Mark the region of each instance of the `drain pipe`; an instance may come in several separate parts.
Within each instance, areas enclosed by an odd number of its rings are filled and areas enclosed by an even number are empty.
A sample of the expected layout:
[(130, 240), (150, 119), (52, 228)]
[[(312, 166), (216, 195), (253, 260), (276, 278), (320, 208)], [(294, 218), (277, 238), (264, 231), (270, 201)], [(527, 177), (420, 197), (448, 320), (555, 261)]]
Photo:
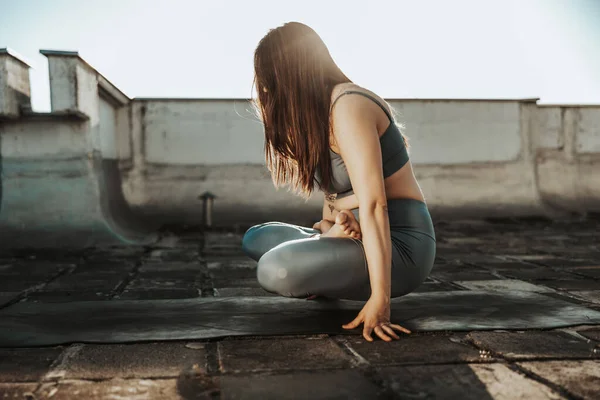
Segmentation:
[(209, 191), (207, 191), (198, 197), (203, 200), (203, 227), (211, 227), (213, 223), (213, 209), (214, 199), (217, 197)]

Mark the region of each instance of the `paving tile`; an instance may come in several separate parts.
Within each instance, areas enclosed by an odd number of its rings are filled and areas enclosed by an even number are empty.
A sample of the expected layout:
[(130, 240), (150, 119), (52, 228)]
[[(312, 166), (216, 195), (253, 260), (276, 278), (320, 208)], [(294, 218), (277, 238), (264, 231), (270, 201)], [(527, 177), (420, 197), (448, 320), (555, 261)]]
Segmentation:
[(118, 300), (147, 300), (170, 299), (181, 299), (201, 297), (201, 288), (185, 288), (167, 289), (153, 288), (145, 289), (141, 288), (139, 289), (127, 289), (113, 299)]
[(486, 269), (501, 270), (519, 270), (535, 268), (550, 268), (548, 267), (542, 266), (528, 262), (509, 259), (502, 259), (498, 258), (497, 261), (492, 262), (492, 261), (480, 264), (477, 264)]
[(91, 271), (87, 272), (81, 272), (74, 274), (65, 275), (60, 277), (44, 287), (44, 291), (89, 291), (109, 293), (115, 289), (127, 276), (127, 273), (102, 273)]
[(205, 362), (205, 352), (202, 347), (191, 349), (182, 342), (165, 342), (161, 343), (150, 343), (107, 345), (86, 345), (66, 364), (66, 379), (91, 379), (95, 380), (117, 378), (133, 378), (176, 377), (185, 369), (197, 364), (204, 368)]
[(208, 259), (209, 258), (230, 257), (235, 256), (239, 257), (245, 255), (242, 250), (240, 245), (240, 248), (231, 248), (207, 249), (203, 251), (202, 256)]
[(586, 301), (598, 304), (600, 304), (600, 290), (593, 290), (589, 291), (569, 291), (569, 293), (577, 297)]
[(19, 292), (0, 292), (0, 307), (1, 307), (8, 303), (19, 295)]
[(434, 264), (432, 271), (438, 272), (453, 273), (461, 273), (466, 271), (469, 272), (487, 272), (487, 270), (483, 268), (476, 266), (471, 265), (464, 263), (460, 260), (456, 259), (451, 259), (446, 262), (437, 264)]
[(533, 283), (537, 285), (543, 285), (554, 289), (568, 291), (583, 291), (600, 290), (600, 282), (592, 279), (578, 278), (580, 279), (574, 278), (575, 279), (563, 280), (553, 280), (549, 279), (539, 280), (535, 280)]
[(519, 262), (518, 260), (528, 263), (538, 264), (542, 264), (546, 260), (554, 260), (558, 258), (554, 255), (544, 254), (530, 254), (530, 252), (527, 252), (523, 254), (506, 254), (505, 257), (510, 260), (515, 260), (515, 262)]
[(453, 245), (460, 245), (460, 246), (472, 244), (477, 244), (484, 243), (484, 239), (477, 237), (453, 237), (445, 239), (446, 243)]
[(11, 270), (13, 267), (13, 261), (11, 260), (7, 260), (3, 259), (0, 255), (0, 274), (7, 271)]
[(501, 291), (519, 291), (540, 293), (553, 292), (553, 290), (549, 288), (535, 285), (518, 280), (487, 280), (483, 281), (455, 281), (454, 283), (471, 290)]
[(472, 362), (482, 360), (479, 351), (471, 345), (463, 341), (464, 335), (402, 335), (401, 340), (396, 340), (390, 343), (379, 340), (370, 343), (364, 340), (362, 336), (352, 337), (347, 339), (348, 346), (373, 365), (426, 364), (453, 362)]
[(594, 352), (595, 344), (590, 344), (564, 332), (556, 331), (529, 331), (525, 332), (472, 332), (467, 335), (472, 339), (476, 345), (483, 348), (500, 354), (504, 357), (510, 360), (537, 359), (550, 358), (600, 358), (600, 352)]
[(217, 244), (226, 245), (241, 245), (243, 235), (242, 233), (226, 232), (206, 232), (204, 236), (205, 240), (205, 244), (210, 245), (219, 245)]
[(495, 271), (501, 275), (511, 278), (530, 281), (531, 280), (560, 280), (577, 279), (577, 275), (571, 273), (563, 270), (556, 271), (548, 267), (523, 264), (520, 268), (514, 267), (510, 267), (506, 268), (504, 265), (495, 269)]
[(195, 270), (183, 271), (165, 271), (157, 272), (159, 271), (146, 272), (148, 271), (139, 272), (136, 276), (130, 283), (130, 285), (144, 285), (144, 283), (148, 283), (152, 286), (175, 286), (173, 285), (183, 286), (187, 283), (189, 285), (193, 285), (198, 282), (201, 282), (206, 273), (201, 267)]
[(188, 280), (171, 278), (166, 273), (163, 278), (154, 278), (138, 277), (134, 279), (127, 285), (126, 289), (132, 290), (135, 289), (143, 289), (147, 290), (158, 289), (192, 289), (199, 286), (199, 283), (192, 279)]
[(53, 400), (61, 400), (84, 399), (96, 400), (105, 399), (117, 399), (140, 400), (145, 399), (176, 400), (180, 400), (181, 396), (178, 394), (177, 379), (155, 379), (151, 380), (133, 379), (129, 380), (119, 379), (114, 379), (105, 381), (97, 382), (74, 380), (65, 380), (56, 385), (45, 384), (38, 392), (43, 399), (49, 398)]
[(53, 347), (49, 348), (28, 348), (6, 349), (0, 349), (0, 382), (33, 382), (37, 381), (48, 372), (51, 365), (59, 356), (64, 349), (60, 347)]
[(73, 268), (74, 264), (46, 261), (36, 261), (20, 260), (13, 263), (6, 267), (6, 264), (0, 271), (0, 282), (5, 279), (12, 278), (27, 278), (33, 280), (46, 280), (53, 277), (62, 270), (66, 268)]
[(204, 272), (205, 267), (203, 263), (199, 261), (185, 262), (164, 262), (147, 262), (141, 265), (138, 269), (139, 276), (150, 278), (155, 277), (169, 277), (175, 279), (189, 279), (198, 276)]
[(58, 290), (56, 291), (42, 291), (30, 293), (24, 301), (26, 302), (43, 303), (59, 303), (66, 302), (89, 301), (97, 301), (110, 300), (112, 292), (108, 291), (97, 292), (93, 291), (72, 291)]
[(199, 251), (195, 249), (158, 249), (153, 251), (148, 255), (148, 260), (176, 261), (183, 262), (188, 262), (195, 261), (199, 260), (200, 256)]
[(133, 261), (124, 259), (118, 259), (116, 260), (87, 260), (78, 264), (78, 266), (72, 274), (74, 275), (94, 273), (107, 274), (127, 274), (135, 267), (135, 263)]
[(242, 249), (242, 239), (243, 235), (235, 234), (211, 234), (213, 233), (205, 235), (204, 245), (202, 253), (204, 257), (219, 257), (224, 256), (229, 257), (234, 255), (239, 256), (245, 256)]
[(500, 364), (480, 364), (478, 365), (470, 365), (472, 370), (486, 387), (486, 388), (492, 399), (511, 399), (509, 400), (518, 399), (526, 400), (533, 399), (565, 399), (562, 395), (542, 383), (530, 379), (525, 376), (510, 369), (506, 365)]
[(287, 369), (299, 370), (349, 367), (352, 359), (336, 344), (328, 338), (287, 338), (285, 339), (259, 340), (226, 340), (218, 343), (220, 369), (224, 372), (257, 371), (279, 371)]
[(417, 288), (414, 292), (416, 293), (433, 292), (446, 291), (450, 291), (461, 290), (461, 289), (444, 282), (428, 282), (426, 281)]
[(229, 279), (228, 278), (216, 279), (213, 280), (213, 287), (230, 288), (260, 288), (260, 285), (257, 280), (255, 276), (251, 278), (247, 278)]
[(209, 272), (210, 276), (214, 279), (226, 279), (228, 278), (232, 279), (241, 278), (256, 278), (256, 267), (250, 268), (242, 268), (226, 266), (223, 266), (219, 268), (209, 268)]
[(36, 261), (36, 262), (21, 262), (12, 264), (7, 268), (0, 269), (0, 292), (19, 292), (47, 282), (53, 278), (65, 268), (73, 268), (73, 265), (69, 264)]
[(502, 243), (502, 239), (498, 239), (495, 243), (485, 246), (479, 246), (477, 250), (480, 252), (499, 257), (505, 257), (519, 255), (527, 255), (531, 253), (531, 248), (527, 245), (516, 245), (512, 246)]
[(466, 400), (517, 399), (527, 400), (532, 399), (561, 399), (562, 397), (543, 385), (513, 371), (501, 364), (465, 364), (461, 365), (438, 365), (404, 366), (391, 367), (378, 370), (379, 374), (400, 398), (415, 399), (462, 399)]
[(32, 278), (10, 277), (0, 277), (0, 292), (19, 292), (34, 288), (37, 286), (40, 286), (46, 283), (50, 278)]
[(544, 258), (546, 259), (534, 261), (536, 263), (552, 267), (568, 268), (577, 267), (589, 266), (593, 266), (598, 265), (592, 260), (585, 259), (559, 258)]
[(223, 262), (208, 262), (207, 265), (210, 277), (211, 277), (214, 287), (229, 288), (242, 288), (246, 287), (251, 288), (261, 288), (256, 278), (256, 262), (251, 259), (251, 262), (234, 259)]
[(94, 250), (96, 251), (86, 253), (86, 259), (95, 258), (99, 258), (103, 256), (116, 257), (122, 258), (133, 259), (137, 258), (143, 255), (147, 250), (144, 248), (133, 246), (111, 246), (106, 248), (98, 249)]
[(599, 279), (600, 277), (600, 265), (596, 266), (592, 266), (578, 267), (572, 268), (571, 267), (570, 272), (582, 275), (593, 278)]
[(0, 383), (0, 399), (5, 400), (11, 399), (15, 399), (31, 400), (35, 399), (34, 393), (37, 387), (37, 383)]
[(194, 249), (199, 250), (202, 244), (202, 238), (200, 234), (195, 237), (185, 237), (174, 235), (170, 235), (162, 237), (159, 241), (153, 244), (153, 247), (158, 248), (183, 249)]
[(278, 296), (277, 294), (270, 293), (259, 287), (244, 287), (234, 288), (226, 287), (224, 288), (215, 288), (215, 296), (222, 297), (232, 297), (255, 296), (260, 297), (267, 296), (271, 297)]
[(268, 400), (309, 399), (313, 400), (330, 399), (350, 399), (354, 400), (371, 399), (379, 399), (390, 398), (380, 393), (379, 389), (356, 370), (340, 370), (336, 371), (314, 371), (296, 372), (286, 375), (223, 376), (220, 378), (221, 400), (253, 400), (257, 399)]
[(577, 333), (587, 338), (591, 339), (595, 341), (600, 342), (600, 329), (585, 329), (587, 330), (583, 330), (577, 331)]
[(587, 399), (598, 398), (598, 393), (600, 393), (600, 361), (595, 360), (573, 361), (564, 361), (539, 361), (519, 363), (518, 365), (555, 384), (559, 385), (575, 395)]
[(206, 264), (208, 269), (212, 271), (219, 270), (224, 268), (235, 269), (253, 269), (255, 270), (257, 266), (257, 262), (245, 256), (241, 258), (239, 257), (234, 257), (227, 259), (219, 259), (211, 260), (213, 259), (208, 259)]
[(447, 272), (442, 270), (438, 271), (433, 270), (430, 276), (436, 279), (444, 281), (473, 281), (494, 280), (498, 280), (503, 278), (494, 275), (487, 271), (480, 271), (478, 270), (470, 271), (467, 269), (459, 272), (450, 271), (452, 272)]

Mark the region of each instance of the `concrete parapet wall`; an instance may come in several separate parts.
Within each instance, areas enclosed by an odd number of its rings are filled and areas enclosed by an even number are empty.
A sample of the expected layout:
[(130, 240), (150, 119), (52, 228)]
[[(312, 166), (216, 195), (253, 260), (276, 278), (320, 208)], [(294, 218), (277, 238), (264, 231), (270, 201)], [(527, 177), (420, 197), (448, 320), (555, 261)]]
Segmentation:
[[(48, 115), (22, 112), (28, 100), (29, 86), (26, 64), (0, 55), (0, 84), (10, 81), (25, 94), (19, 99), (3, 85), (0, 89), (4, 122), (0, 122), (0, 147), (2, 174), (0, 198), (0, 230), (17, 226), (24, 232), (28, 226), (75, 226), (88, 205), (88, 227), (109, 223), (111, 231), (128, 224), (133, 213), (120, 211), (130, 207), (147, 222), (196, 226), (202, 221), (202, 194), (207, 191), (216, 195), (213, 219), (215, 225), (246, 225), (272, 219), (304, 224), (319, 217), (322, 205), (322, 194), (315, 194), (308, 202), (284, 189), (275, 190), (264, 164), (262, 127), (247, 99), (130, 99), (74, 52), (42, 51), (49, 59), (52, 112)], [(579, 214), (600, 210), (600, 106), (539, 106), (536, 100), (408, 100), (388, 100), (396, 111), (411, 145), (410, 153), (415, 172), (433, 214), (438, 217), (486, 217)], [(18, 77), (6, 68), (7, 60), (20, 67)], [(80, 194), (74, 206), (69, 188)]]
[(15, 118), (19, 116), (23, 110), (31, 110), (31, 93), (29, 75), (29, 65), (13, 51), (8, 49), (0, 49), (0, 119), (5, 118)]
[[(440, 216), (486, 217), (542, 215), (553, 216), (599, 210), (600, 199), (593, 171), (598, 164), (596, 121), (600, 114), (600, 107), (554, 106), (538, 106), (535, 100), (478, 101), (466, 100), (390, 100), (409, 138), (414, 169), (432, 212)], [(238, 222), (244, 224), (266, 219), (301, 220), (318, 217), (323, 198), (319, 193), (307, 202), (283, 190), (275, 191), (264, 166), (262, 129), (247, 100), (214, 100), (134, 99), (132, 117), (135, 122), (134, 142), (138, 143), (132, 156), (139, 161), (125, 176), (125, 195), (142, 213), (174, 223), (198, 224), (202, 219), (199, 195), (207, 190), (216, 194), (215, 221), (226, 225)]]
[[(49, 59), (52, 111), (48, 113), (34, 113), (21, 107), (17, 116), (0, 120), (0, 248), (13, 247), (80, 247), (115, 243), (148, 244), (156, 239), (155, 228), (146, 226), (138, 221), (123, 197), (119, 164), (126, 168), (131, 157), (129, 99), (119, 91), (75, 53), (69, 52), (42, 51)], [(0, 70), (4, 74), (0, 80), (6, 82), (6, 71)]]

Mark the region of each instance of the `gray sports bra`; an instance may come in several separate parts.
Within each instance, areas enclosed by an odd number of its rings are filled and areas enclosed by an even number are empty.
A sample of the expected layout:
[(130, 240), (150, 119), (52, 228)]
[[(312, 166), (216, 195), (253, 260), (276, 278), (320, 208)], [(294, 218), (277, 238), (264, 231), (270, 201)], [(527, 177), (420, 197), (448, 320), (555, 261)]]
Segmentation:
[[(349, 90), (339, 95), (332, 104), (331, 109), (342, 96), (349, 94), (358, 94), (366, 97), (370, 99), (380, 106), (389, 118), (390, 123), (386, 130), (380, 137), (380, 141), (382, 156), (382, 165), (384, 178), (388, 177), (401, 168), (408, 162), (409, 158), (408, 152), (400, 130), (389, 111), (373, 96), (365, 92)], [(332, 181), (326, 191), (331, 194), (337, 193), (337, 198), (346, 197), (353, 194), (353, 190), (346, 166), (340, 154), (336, 153), (330, 149), (332, 168)], [(321, 178), (320, 171), (315, 171), (315, 180), (319, 183)]]

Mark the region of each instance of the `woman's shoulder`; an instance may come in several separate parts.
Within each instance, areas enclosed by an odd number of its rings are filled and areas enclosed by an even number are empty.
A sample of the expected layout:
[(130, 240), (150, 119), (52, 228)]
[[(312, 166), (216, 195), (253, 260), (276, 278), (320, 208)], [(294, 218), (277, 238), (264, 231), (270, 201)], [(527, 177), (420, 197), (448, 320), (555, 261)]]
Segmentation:
[(345, 92), (350, 91), (366, 91), (366, 89), (358, 85), (351, 82), (347, 82), (349, 83), (344, 83), (338, 84), (333, 88), (331, 96), (332, 98), (332, 102)]
[(381, 102), (385, 102), (382, 98), (374, 92), (366, 88), (361, 86), (354, 83), (348, 82), (350, 83), (345, 83), (339, 84), (335, 86), (332, 93), (331, 99), (332, 105), (335, 100), (345, 92), (354, 91), (358, 91), (367, 94)]

